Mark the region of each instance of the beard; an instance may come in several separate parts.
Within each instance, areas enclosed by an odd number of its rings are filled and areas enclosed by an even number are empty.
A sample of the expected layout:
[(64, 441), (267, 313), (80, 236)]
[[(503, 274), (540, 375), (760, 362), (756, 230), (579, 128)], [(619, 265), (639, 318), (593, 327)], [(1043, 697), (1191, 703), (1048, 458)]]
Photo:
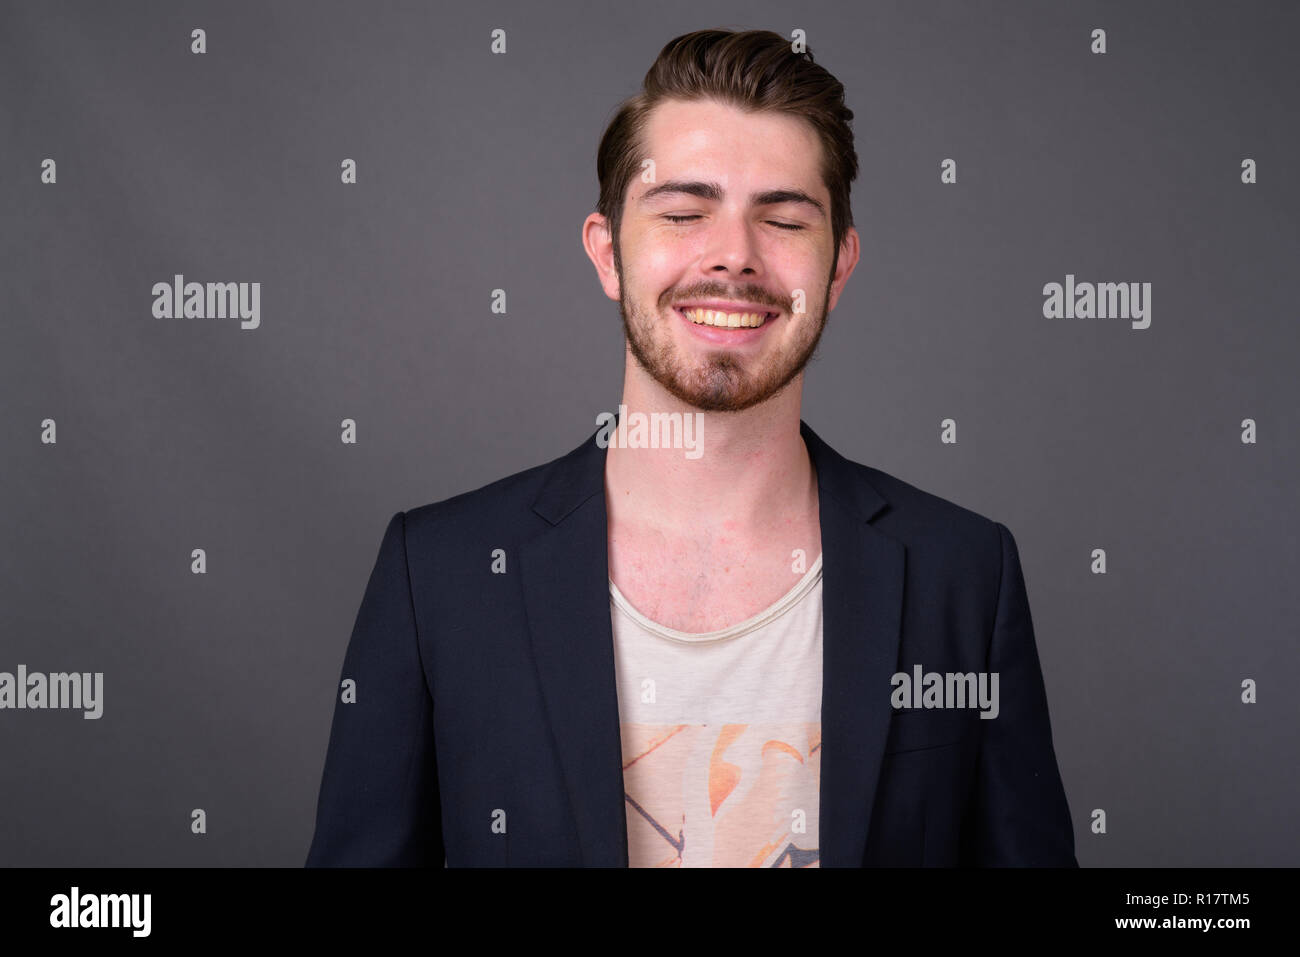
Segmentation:
[(646, 312), (629, 300), (622, 263), (616, 248), (614, 259), (620, 283), (619, 307), (629, 348), (638, 365), (675, 398), (696, 409), (712, 412), (740, 412), (778, 395), (806, 366), (813, 357), (826, 324), (830, 290), (829, 279), (819, 312), (796, 318), (782, 305), (783, 316), (769, 321), (805, 322), (804, 334), (789, 353), (761, 359), (746, 358), (722, 345), (687, 363), (681, 359), (671, 334), (663, 328), (662, 309), (672, 310), (672, 302), (684, 298), (731, 298), (766, 303), (771, 299), (762, 289), (731, 288), (703, 285), (661, 299), (659, 311)]

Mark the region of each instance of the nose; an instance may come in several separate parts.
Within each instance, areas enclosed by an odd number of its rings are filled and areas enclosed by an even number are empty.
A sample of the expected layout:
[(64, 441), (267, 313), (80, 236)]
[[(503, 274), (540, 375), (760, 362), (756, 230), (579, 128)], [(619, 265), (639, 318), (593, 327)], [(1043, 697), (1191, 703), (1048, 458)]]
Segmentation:
[(722, 272), (754, 278), (762, 274), (762, 263), (754, 229), (742, 214), (720, 213), (711, 223), (706, 247), (701, 262), (703, 270), (712, 274)]

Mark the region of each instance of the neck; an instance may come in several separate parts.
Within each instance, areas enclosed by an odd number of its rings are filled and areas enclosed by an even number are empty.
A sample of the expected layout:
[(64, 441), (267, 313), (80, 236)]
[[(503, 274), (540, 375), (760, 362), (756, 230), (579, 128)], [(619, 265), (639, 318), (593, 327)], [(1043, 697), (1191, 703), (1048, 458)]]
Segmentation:
[[(701, 427), (696, 437), (703, 454), (689, 459), (681, 448), (622, 448), (612, 441), (606, 452), (605, 479), (608, 514), (613, 523), (655, 528), (671, 536), (694, 537), (703, 531), (717, 530), (739, 537), (776, 531), (817, 513), (816, 479), (807, 448), (799, 432), (802, 385), (802, 371), (781, 393), (742, 412), (703, 412), (697, 422)], [(621, 404), (627, 416), (655, 413), (680, 413), (684, 420), (700, 411), (671, 395), (629, 359)]]

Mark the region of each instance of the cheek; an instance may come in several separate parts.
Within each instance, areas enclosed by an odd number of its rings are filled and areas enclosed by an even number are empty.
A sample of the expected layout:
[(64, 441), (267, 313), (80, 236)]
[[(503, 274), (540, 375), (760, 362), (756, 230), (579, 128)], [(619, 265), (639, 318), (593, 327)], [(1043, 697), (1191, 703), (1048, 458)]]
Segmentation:
[(679, 274), (685, 270), (696, 256), (692, 244), (683, 239), (664, 236), (650, 238), (639, 247), (637, 251), (639, 272), (643, 275), (654, 278)]
[(628, 261), (624, 261), (624, 274), (628, 292), (647, 308), (652, 308), (666, 292), (682, 285), (686, 276), (684, 261), (669, 250), (655, 247), (645, 246), (636, 252), (637, 257), (634, 270), (628, 268)]
[(772, 258), (773, 270), (783, 277), (787, 277), (793, 285), (803, 289), (811, 295), (812, 291), (823, 286), (830, 269), (829, 259), (824, 261), (814, 250), (791, 248)]

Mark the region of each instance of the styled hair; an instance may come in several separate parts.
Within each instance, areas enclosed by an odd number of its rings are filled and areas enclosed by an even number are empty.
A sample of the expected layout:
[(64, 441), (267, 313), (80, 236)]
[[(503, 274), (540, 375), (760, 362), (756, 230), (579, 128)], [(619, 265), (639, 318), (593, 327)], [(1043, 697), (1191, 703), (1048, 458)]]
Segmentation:
[(597, 156), (599, 191), (597, 210), (609, 224), (617, 257), (619, 231), (629, 183), (640, 172), (644, 151), (642, 139), (649, 113), (664, 100), (695, 100), (712, 98), (748, 111), (778, 111), (810, 121), (822, 145), (821, 175), (831, 197), (831, 223), (836, 261), (842, 239), (853, 223), (850, 199), (851, 182), (857, 177), (858, 165), (851, 126), (853, 113), (844, 103), (844, 87), (829, 71), (814, 62), (810, 51), (795, 53), (789, 40), (774, 32), (761, 30), (739, 31), (711, 29), (684, 34), (667, 43), (645, 76), (641, 91), (621, 104), (601, 138)]

